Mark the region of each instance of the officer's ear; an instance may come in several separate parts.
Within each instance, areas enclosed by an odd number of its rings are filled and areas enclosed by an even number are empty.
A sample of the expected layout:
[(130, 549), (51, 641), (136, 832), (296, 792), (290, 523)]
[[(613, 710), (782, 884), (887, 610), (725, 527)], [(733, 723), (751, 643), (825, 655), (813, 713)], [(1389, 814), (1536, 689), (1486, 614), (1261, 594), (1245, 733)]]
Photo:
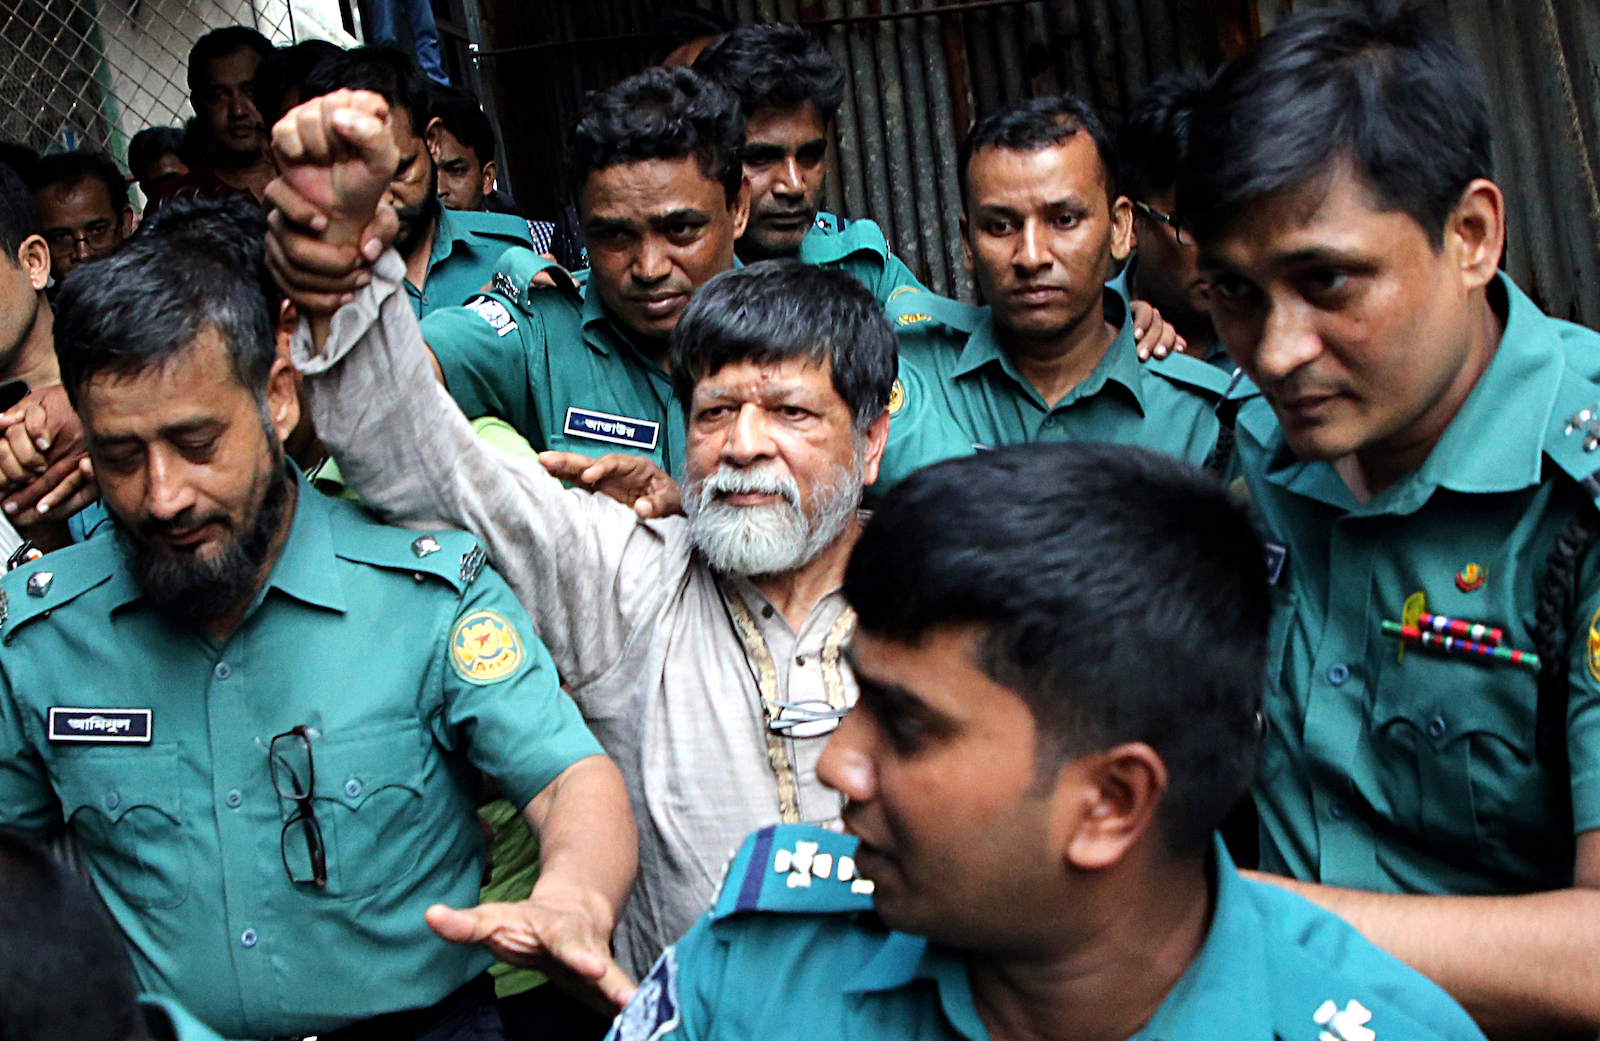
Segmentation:
[(730, 208), (730, 213), (734, 227), (734, 235), (735, 241), (744, 235), (747, 226), (750, 213), (751, 185), (749, 178), (745, 177), (741, 181), (738, 193)]
[(267, 412), (280, 443), (288, 441), (300, 422), (301, 414), (299, 395), (299, 376), (296, 369), (284, 352), (280, 351), (276, 356), (269, 374), (265, 398)]
[(440, 117), (434, 116), (426, 125), (422, 136), (431, 155), (437, 162), (442, 137), (447, 131)]
[(1116, 261), (1126, 260), (1131, 254), (1135, 245), (1133, 205), (1130, 199), (1125, 195), (1116, 197), (1110, 207), (1112, 226), (1111, 254)]
[(1104, 751), (1071, 757), (1059, 767), (1055, 783), (1053, 816), (1065, 861), (1077, 870), (1094, 871), (1115, 867), (1151, 830), (1169, 779), (1164, 761), (1147, 743), (1128, 742)]
[(48, 245), (42, 236), (35, 234), (27, 236), (18, 248), (16, 260), (29, 279), (30, 284), (36, 292), (44, 289), (48, 285), (51, 272), (51, 259)]
[(496, 160), (491, 159), (481, 165), (482, 181), (482, 193), (487, 196), (494, 191), (497, 181), (498, 169)]

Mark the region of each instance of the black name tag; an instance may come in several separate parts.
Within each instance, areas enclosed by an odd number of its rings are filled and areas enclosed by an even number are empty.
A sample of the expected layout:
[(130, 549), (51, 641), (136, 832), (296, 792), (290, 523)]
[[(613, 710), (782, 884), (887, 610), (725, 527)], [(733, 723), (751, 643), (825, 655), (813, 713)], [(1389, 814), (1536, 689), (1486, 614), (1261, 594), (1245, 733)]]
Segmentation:
[(650, 450), (656, 447), (660, 423), (650, 421), (618, 416), (570, 406), (566, 413), (563, 433), (568, 435)]
[(67, 742), (107, 744), (124, 743), (151, 744), (152, 710), (147, 708), (124, 709), (51, 707), (49, 711), (49, 741), (54, 742)]

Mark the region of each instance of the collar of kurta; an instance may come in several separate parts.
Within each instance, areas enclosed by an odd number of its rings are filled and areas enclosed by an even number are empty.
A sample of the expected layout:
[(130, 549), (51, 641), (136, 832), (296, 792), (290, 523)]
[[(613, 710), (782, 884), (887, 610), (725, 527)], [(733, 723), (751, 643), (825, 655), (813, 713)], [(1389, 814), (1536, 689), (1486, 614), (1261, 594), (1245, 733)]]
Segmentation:
[[(1262, 998), (1269, 996), (1268, 962), (1260, 913), (1245, 892), (1245, 885), (1220, 838), (1214, 838), (1211, 877), (1216, 901), (1204, 944), (1150, 1021), (1131, 1041), (1159, 1038), (1163, 1041), (1207, 1041), (1215, 1037), (1272, 1039), (1273, 1033), (1272, 1009)], [(897, 990), (924, 979), (935, 984), (945, 1016), (955, 1029), (973, 1041), (986, 1041), (988, 1035), (975, 1008), (964, 956), (920, 938), (894, 932), (845, 987), (848, 993), (867, 993)]]
[(1419, 509), (1437, 488), (1471, 494), (1511, 492), (1540, 484), (1546, 435), (1567, 369), (1555, 322), (1549, 318), (1502, 272), (1489, 287), (1490, 304), (1506, 319), (1504, 332), (1492, 360), (1422, 466), (1361, 506), (1329, 463), (1297, 459), (1289, 449), (1268, 408), (1256, 408), (1248, 421), (1251, 435), (1271, 454), (1265, 478), (1287, 490), (1357, 514), (1407, 514)]
[[(297, 485), (297, 496), (289, 534), (263, 588), (245, 615), (253, 613), (268, 591), (273, 589), (307, 604), (343, 613), (347, 605), (338, 573), (331, 518), (332, 500), (319, 493), (292, 462), (286, 462)], [(140, 600), (144, 594), (129, 569), (117, 568), (111, 580), (114, 584), (110, 604), (112, 610)]]
[(955, 378), (967, 377), (990, 365), (997, 365), (1016, 386), (1017, 390), (1043, 411), (1054, 411), (1100, 393), (1109, 382), (1121, 386), (1131, 395), (1141, 414), (1146, 410), (1142, 382), (1145, 376), (1137, 357), (1132, 322), (1128, 320), (1128, 309), (1120, 294), (1107, 287), (1103, 292), (1103, 311), (1105, 320), (1117, 328), (1118, 333), (1091, 374), (1069, 392), (1053, 407), (1047, 406), (1034, 386), (1019, 374), (1009, 357), (999, 346), (990, 307), (983, 308), (980, 321), (967, 340), (954, 370)]

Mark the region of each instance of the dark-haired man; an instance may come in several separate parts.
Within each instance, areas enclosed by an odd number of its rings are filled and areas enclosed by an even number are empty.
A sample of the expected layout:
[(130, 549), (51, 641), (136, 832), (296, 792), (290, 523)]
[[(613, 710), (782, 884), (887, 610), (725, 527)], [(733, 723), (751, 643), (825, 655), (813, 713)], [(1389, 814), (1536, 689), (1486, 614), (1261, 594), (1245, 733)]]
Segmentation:
[(498, 173), (494, 127), (472, 94), (460, 88), (436, 87), (433, 92), (432, 116), (425, 138), (438, 170), (440, 200), (446, 209), (476, 211), (490, 209), (486, 200), (494, 190)]
[(220, 1037), (170, 999), (136, 996), (132, 967), (114, 925), (86, 884), (37, 845), (0, 831), (0, 1023), (5, 1023), (6, 1037), (27, 1041), (75, 1041), (92, 1038), (107, 1041), (221, 1041)]
[[(840, 803), (814, 779), (820, 741), (855, 695), (841, 655), (852, 628), (836, 587), (860, 524), (855, 507), (875, 472), (888, 424), (886, 408), (895, 372), (893, 334), (872, 294), (846, 273), (775, 260), (723, 273), (699, 288), (673, 324), (670, 371), (686, 432), (686, 517), (642, 521), (627, 507), (601, 495), (567, 488), (537, 465), (484, 448), (444, 389), (431, 379), (428, 353), (409, 313), (396, 298), (399, 260), (391, 251), (377, 263), (371, 285), (334, 316), (307, 299), (295, 347), (320, 433), (361, 495), (394, 517), (451, 519), (477, 531), (528, 609), (587, 719), (625, 774), (641, 830), (640, 874), (615, 938), (619, 961), (639, 973), (701, 913), (730, 854), (750, 829), (782, 820), (824, 822), (837, 818)], [(333, 203), (328, 233), (358, 242), (374, 211), (375, 184), (393, 159), (375, 99), (359, 95), (305, 108), (275, 133), (286, 176)], [(657, 71), (655, 82), (694, 73)]]
[(1133, 206), (1117, 187), (1115, 143), (1092, 109), (1077, 97), (1063, 95), (1015, 102), (979, 120), (960, 149), (965, 211), (961, 219), (963, 251), (989, 306), (978, 309), (923, 292), (900, 293), (888, 308), (900, 331), (901, 389), (890, 409), (895, 419), (876, 495), (926, 461), (999, 445), (1038, 441), (1096, 441), (1137, 444), (1201, 465), (1214, 453), (1220, 427), (1214, 410), (1229, 383), (1221, 372), (1181, 353), (1141, 365), (1129, 304), (1105, 284), (1111, 261), (1127, 257), (1132, 244)]
[(269, 140), (265, 123), (253, 100), (253, 87), (257, 66), (274, 50), (268, 40), (254, 29), (243, 26), (229, 26), (209, 32), (196, 41), (189, 54), (187, 77), (191, 104), (203, 130), (208, 151), (203, 161), (188, 173), (166, 181), (158, 187), (148, 209), (158, 208), (168, 198), (221, 199), (246, 196), (260, 203), (265, 187), (275, 173), (266, 149)]
[(1133, 100), (1117, 138), (1120, 167), (1119, 189), (1129, 197), (1134, 209), (1135, 251), (1111, 285), (1129, 299), (1146, 301), (1156, 308), (1185, 341), (1184, 352), (1216, 366), (1231, 375), (1236, 368), (1219, 341), (1205, 308), (1205, 283), (1198, 266), (1198, 251), (1191, 234), (1179, 226), (1174, 216), (1177, 173), (1187, 142), (1190, 113), (1210, 82), (1207, 78), (1191, 71), (1166, 75)]
[[(425, 135), (431, 121), (431, 90), (412, 56), (387, 48), (362, 48), (320, 63), (308, 76), (302, 93), (307, 100), (343, 89), (374, 91), (388, 102), (392, 133), (401, 153), (385, 204), (394, 208), (401, 229), (394, 245), (407, 262), (406, 291), (419, 318), (442, 308), (459, 307), (489, 282), (510, 249), (530, 264), (538, 265), (527, 223), (512, 215), (447, 209), (440, 203), (438, 172)], [(293, 205), (293, 200), (276, 195), (275, 203)]]
[(177, 127), (146, 127), (134, 135), (128, 146), (128, 160), (129, 170), (147, 199), (152, 197), (157, 186), (169, 179), (190, 172), (184, 157), (184, 131)]
[(801, 26), (769, 23), (736, 27), (711, 43), (694, 62), (694, 70), (719, 82), (737, 96), (747, 122), (742, 161), (750, 192), (750, 218), (736, 249), (744, 262), (790, 256), (807, 263), (841, 267), (863, 281), (885, 304), (900, 287), (922, 288), (905, 264), (892, 254), (878, 224), (865, 218), (849, 221), (820, 211), (826, 168), (827, 134), (843, 98), (844, 72), (828, 51)]
[(843, 589), (859, 620), (850, 655), (861, 697), (822, 753), (818, 777), (845, 797), (845, 835), (794, 824), (759, 830), (737, 855), (712, 910), (656, 964), (616, 1023), (614, 1039), (914, 1037), (930, 1041), (1227, 1038), (1231, 1041), (1370, 1041), (1374, 1038), (1482, 1039), (1469, 1017), (1436, 986), (1360, 938), (1348, 924), (1308, 902), (1238, 874), (1214, 830), (1251, 780), (1259, 747), (1260, 672), (1271, 605), (1259, 539), (1220, 487), (1171, 459), (1108, 445), (1012, 447), (928, 468), (904, 483), (867, 525), (852, 554)]
[(1263, 396), (1240, 412), (1237, 449), (1252, 501), (1276, 561), (1278, 601), (1268, 662), (1269, 739), (1257, 788), (1262, 867), (1301, 880), (1292, 887), (1348, 918), (1369, 938), (1442, 984), (1495, 1036), (1595, 1036), (1600, 1016), (1600, 722), (1600, 554), (1589, 551), (1600, 526), (1596, 505), (1600, 404), (1596, 333), (1548, 318), (1500, 271), (1506, 203), (1493, 176), (1485, 86), (1445, 29), (1419, 10), (1374, 3), (1315, 12), (1280, 25), (1253, 51), (1231, 63), (1193, 116), (1190, 156), (1178, 183), (1178, 215), (1198, 240), (1218, 335)]
[(57, 348), (115, 531), (17, 569), (0, 582), (5, 658), (0, 665), (0, 829), (42, 836), (64, 828), (127, 939), (141, 986), (178, 1000), (225, 1037), (299, 1037), (353, 1027), (354, 1035), (401, 1039), (494, 1037), (489, 951), (448, 942), (455, 912), (435, 902), (476, 904), (484, 851), (473, 813), (477, 769), (495, 777), (541, 836), (544, 872), (529, 899), (489, 907), (502, 931), (484, 938), (500, 957), (549, 957), (596, 981), (614, 1001), (631, 989), (608, 955), (607, 939), (632, 877), (634, 838), (622, 781), (588, 732), (516, 601), (469, 535), (387, 528), (351, 504), (321, 496), (285, 458), (282, 443), (299, 419), (295, 372), (276, 348), (277, 293), (262, 262), (264, 219), (245, 203), (172, 202), (104, 264), (104, 276), (68, 278), (58, 304)]
[(113, 160), (101, 153), (80, 150), (46, 156), (33, 166), (27, 179), (47, 243), (50, 247), (52, 275), (59, 283), (76, 265), (104, 254), (124, 240), (134, 229), (134, 216), (124, 176)]

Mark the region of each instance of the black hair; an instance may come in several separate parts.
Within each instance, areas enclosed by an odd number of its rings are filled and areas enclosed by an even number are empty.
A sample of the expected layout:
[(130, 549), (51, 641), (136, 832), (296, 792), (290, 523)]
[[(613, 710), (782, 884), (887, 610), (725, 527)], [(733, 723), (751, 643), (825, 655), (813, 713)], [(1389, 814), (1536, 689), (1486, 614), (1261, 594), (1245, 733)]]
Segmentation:
[(670, 335), (670, 356), (674, 392), (688, 412), (696, 383), (735, 362), (770, 363), (799, 358), (817, 365), (828, 364), (834, 388), (850, 409), (857, 430), (863, 430), (885, 413), (897, 371), (897, 341), (879, 303), (860, 281), (845, 272), (785, 259), (763, 261), (717, 274), (695, 292)]
[(493, 125), (473, 93), (463, 88), (433, 84), (433, 116), (439, 119), (443, 127), (463, 145), (472, 149), (480, 165), (493, 161), (496, 153), (496, 135)]
[(1132, 200), (1148, 202), (1151, 196), (1171, 190), (1176, 184), (1180, 164), (1187, 147), (1190, 120), (1194, 108), (1209, 86), (1209, 78), (1197, 72), (1185, 71), (1164, 75), (1134, 99), (1128, 110), (1117, 138), (1120, 190)]
[(187, 68), (187, 84), (191, 96), (198, 96), (211, 85), (205, 78), (209, 61), (232, 54), (247, 47), (263, 58), (272, 53), (273, 47), (269, 40), (255, 29), (240, 25), (233, 25), (213, 30), (200, 37), (190, 49)]
[(922, 469), (895, 487), (869, 522), (849, 561), (843, 588), (864, 632), (899, 643), (916, 643), (936, 627), (974, 625), (980, 631), (977, 667), (1028, 703), (1039, 732), (1041, 782), (1068, 758), (1131, 741), (1145, 742), (1163, 758), (1170, 777), (1158, 816), (1169, 851), (1189, 855), (1199, 850), (1253, 781), (1261, 740), (1267, 629), (1272, 607), (1263, 545), (1244, 511), (1232, 503), (1222, 485), (1178, 460), (1127, 445), (1050, 443), (1004, 447)]
[(269, 128), (285, 113), (291, 100), (296, 104), (306, 99), (306, 83), (313, 70), (323, 63), (337, 60), (345, 51), (335, 44), (324, 40), (307, 40), (290, 46), (279, 48), (261, 61), (253, 83), (253, 101)]
[(41, 234), (42, 230), (31, 193), (17, 172), (7, 165), (0, 163), (0, 248), (4, 253), (4, 261), (14, 267), (18, 264), (18, 252), (23, 242), (31, 236)]
[(40, 158), (39, 153), (31, 147), (17, 142), (0, 141), (0, 163), (10, 166), (14, 171), (25, 179), (32, 167)]
[(652, 24), (648, 35), (658, 42), (650, 55), (649, 64), (653, 66), (659, 65), (674, 51), (693, 40), (719, 36), (735, 28), (736, 22), (714, 11), (701, 9), (685, 9), (669, 12), (657, 18)]
[(1256, 48), (1226, 65), (1192, 118), (1189, 157), (1179, 174), (1178, 215), (1200, 240), (1215, 239), (1234, 215), (1265, 195), (1310, 184), (1347, 159), (1382, 208), (1405, 213), (1423, 226), (1436, 250), (1442, 245), (1445, 223), (1472, 179), (1492, 177), (1491, 134), (1482, 76), (1459, 50), (1446, 23), (1419, 7), (1386, 0), (1366, 0), (1293, 17), (1265, 36)]
[(28, 187), (36, 194), (50, 187), (75, 185), (91, 177), (99, 179), (106, 187), (113, 212), (119, 214), (130, 206), (127, 184), (122, 172), (111, 158), (102, 153), (86, 150), (76, 150), (43, 156), (34, 166), (27, 178)]
[(720, 82), (738, 97), (745, 117), (762, 108), (789, 109), (811, 100), (825, 124), (832, 122), (842, 101), (844, 88), (844, 71), (826, 48), (801, 26), (771, 23), (741, 26), (724, 34), (702, 51), (693, 66), (695, 71)]
[(186, 120), (183, 129), (183, 141), (180, 156), (192, 170), (203, 162), (211, 145), (209, 132), (203, 120), (196, 116)]
[(86, 884), (32, 843), (0, 831), (0, 1041), (82, 1041), (86, 1039), (120, 1039), (146, 1036), (125, 943), (99, 898)]
[(741, 155), (745, 140), (745, 121), (734, 96), (725, 87), (689, 69), (651, 67), (591, 96), (572, 136), (569, 160), (578, 195), (592, 172), (621, 164), (650, 160), (695, 157), (704, 176), (723, 185), (730, 206), (739, 194), (743, 177)]
[(1102, 164), (1108, 199), (1115, 199), (1118, 193), (1117, 183), (1118, 163), (1116, 143), (1110, 132), (1089, 103), (1069, 92), (1056, 95), (1014, 101), (979, 119), (963, 141), (959, 150), (958, 173), (962, 199), (968, 201), (968, 168), (975, 152), (984, 148), (996, 148), (1014, 151), (1035, 151), (1061, 144), (1077, 133), (1086, 132), (1093, 142)]
[(392, 47), (363, 47), (350, 50), (320, 63), (308, 72), (302, 91), (301, 102), (345, 89), (373, 91), (383, 97), (392, 108), (406, 110), (412, 123), (412, 133), (421, 138), (431, 117), (431, 94), (428, 82), (413, 55)]
[(164, 155), (173, 154), (182, 157), (184, 146), (184, 130), (177, 127), (148, 127), (135, 134), (128, 146), (128, 163), (130, 171), (137, 180), (144, 181), (149, 167)]
[(74, 403), (91, 378), (103, 372), (134, 374), (156, 367), (189, 348), (204, 328), (215, 328), (227, 344), (234, 375), (258, 400), (264, 398), (268, 376), (276, 356), (276, 330), (281, 294), (264, 263), (266, 218), (257, 207), (239, 200), (222, 201), (170, 199), (119, 248), (94, 264), (73, 269), (63, 280), (56, 301), (55, 345), (63, 384)]

